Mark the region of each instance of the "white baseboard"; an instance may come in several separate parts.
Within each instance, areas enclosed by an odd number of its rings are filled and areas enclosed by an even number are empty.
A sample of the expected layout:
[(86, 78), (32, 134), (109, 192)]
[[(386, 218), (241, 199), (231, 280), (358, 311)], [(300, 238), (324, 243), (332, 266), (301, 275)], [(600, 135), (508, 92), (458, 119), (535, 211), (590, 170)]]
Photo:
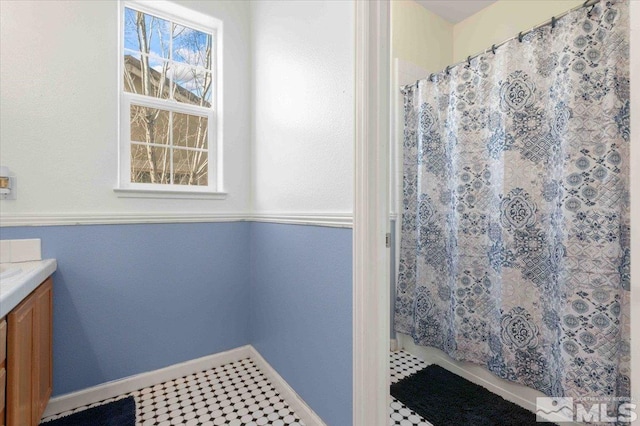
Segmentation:
[(258, 367), (265, 375), (275, 387), (282, 398), (287, 402), (290, 407), (300, 418), (306, 426), (327, 426), (321, 419), (306, 403), (295, 391), (259, 353), (256, 349), (250, 346), (250, 351), (252, 359)]
[(251, 357), (250, 345), (246, 345), (235, 349), (168, 366), (164, 368), (127, 377), (52, 398), (49, 402), (42, 417), (46, 417), (59, 414), (72, 409), (88, 405), (154, 385), (220, 366), (232, 362)]
[(320, 418), (250, 344), (238, 348), (173, 365), (156, 370), (135, 375), (55, 397), (50, 400), (42, 417), (53, 416), (80, 407), (85, 406), (160, 383), (203, 371), (246, 358), (250, 358), (272, 383), (280, 395), (307, 426), (327, 426)]

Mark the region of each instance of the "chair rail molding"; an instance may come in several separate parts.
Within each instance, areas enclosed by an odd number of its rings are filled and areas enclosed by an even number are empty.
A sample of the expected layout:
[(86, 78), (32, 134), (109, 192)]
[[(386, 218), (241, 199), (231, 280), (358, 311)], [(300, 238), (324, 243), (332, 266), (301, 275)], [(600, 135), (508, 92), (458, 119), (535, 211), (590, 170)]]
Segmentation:
[(74, 225), (126, 224), (163, 223), (186, 223), (209, 222), (233, 222), (246, 220), (247, 213), (230, 212), (208, 213), (166, 212), (161, 213), (143, 212), (118, 212), (100, 213), (79, 212), (75, 213), (5, 214), (0, 215), (0, 227), (39, 226)]
[(254, 212), (249, 215), (249, 220), (255, 222), (307, 225), (346, 228), (351, 228), (353, 223), (353, 213), (329, 212)]
[(371, 2), (355, 1), (356, 18), (355, 145), (355, 174), (354, 226), (353, 249), (354, 253), (353, 298), (353, 426), (383, 426), (388, 424), (389, 368), (389, 308), (390, 299), (388, 283), (389, 271), (389, 253), (385, 244), (385, 235), (389, 229), (388, 204), (388, 164), (390, 108), (390, 58), (389, 54), (390, 36), (390, 4), (388, 0)]
[(80, 213), (4, 214), (0, 215), (0, 227), (44, 226), (77, 225), (126, 224), (176, 223), (241, 222), (261, 222), (316, 226), (346, 228), (352, 228), (353, 214), (342, 212), (226, 212), (201, 213), (173, 212), (154, 213), (150, 212), (122, 213), (118, 212), (108, 213)]

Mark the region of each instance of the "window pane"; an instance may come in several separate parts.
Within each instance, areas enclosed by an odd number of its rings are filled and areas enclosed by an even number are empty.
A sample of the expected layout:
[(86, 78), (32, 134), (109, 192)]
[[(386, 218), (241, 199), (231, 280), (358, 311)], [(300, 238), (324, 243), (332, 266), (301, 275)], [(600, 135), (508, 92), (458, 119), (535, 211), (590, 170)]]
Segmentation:
[(211, 53), (212, 39), (211, 35), (180, 25), (174, 24), (173, 31), (173, 60), (179, 62), (185, 63), (192, 66), (203, 67), (207, 69), (211, 69)]
[(168, 76), (171, 71), (169, 62), (137, 53), (133, 53), (125, 51), (124, 56), (124, 91), (165, 99), (169, 98), (169, 81)]
[[(208, 160), (209, 153), (208, 136), (210, 123), (207, 116), (174, 111), (187, 108), (178, 106), (175, 102), (208, 108), (212, 107), (213, 93), (214, 35), (172, 22), (172, 18), (164, 19), (134, 9), (138, 6), (124, 7), (123, 41), (120, 47), (124, 67), (122, 92), (167, 100), (171, 102), (154, 102), (143, 100), (138, 96), (124, 96), (124, 101), (148, 105), (144, 106), (129, 104), (131, 165), (131, 183), (155, 183), (165, 185), (198, 186), (208, 186), (209, 169)], [(193, 107), (194, 111), (205, 111)]]
[(145, 144), (139, 144), (131, 143), (131, 182), (136, 183), (147, 183), (170, 184), (170, 149), (167, 147), (158, 147)]
[(212, 78), (212, 73), (199, 69), (193, 68), (178, 64), (174, 64), (173, 73), (173, 85), (172, 89), (174, 99), (180, 102), (208, 107), (211, 106)]
[(206, 186), (208, 183), (208, 153), (205, 151), (195, 151), (175, 148), (173, 156), (174, 160), (174, 184), (185, 185), (202, 185)]
[(163, 58), (169, 59), (169, 52), (171, 25), (169, 21), (150, 15), (127, 8), (125, 8), (124, 25), (124, 48), (143, 53), (150, 54)]
[(208, 120), (206, 117), (197, 116), (179, 113), (173, 113), (173, 138), (175, 146), (208, 149), (207, 139), (208, 133), (207, 134)]
[(130, 113), (131, 127), (130, 141), (159, 144), (169, 144), (169, 111), (135, 105), (131, 105)]

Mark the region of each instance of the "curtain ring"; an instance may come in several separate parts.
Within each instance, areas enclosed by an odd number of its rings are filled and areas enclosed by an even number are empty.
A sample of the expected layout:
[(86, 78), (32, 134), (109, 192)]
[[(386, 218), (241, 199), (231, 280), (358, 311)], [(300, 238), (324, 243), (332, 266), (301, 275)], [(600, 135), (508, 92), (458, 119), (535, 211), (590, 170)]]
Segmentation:
[(471, 65), (471, 56), (468, 56), (467, 61), (468, 66), (470, 67)]
[(553, 30), (556, 26), (557, 20), (555, 16), (553, 16), (551, 22), (552, 28)]
[(429, 77), (429, 79), (431, 82), (435, 82), (434, 81), (435, 74), (433, 73), (431, 73)]
[(448, 75), (450, 75), (450, 68), (451, 70), (450, 66), (447, 66), (445, 69), (445, 73)]
[(594, 3), (590, 8), (587, 13), (587, 17), (591, 18), (591, 15), (596, 5), (596, 3)]
[(521, 31), (518, 35), (518, 41), (521, 42), (523, 41), (523, 35)]
[(494, 55), (496, 54), (496, 45), (494, 45), (496, 44), (492, 45), (491, 50)]

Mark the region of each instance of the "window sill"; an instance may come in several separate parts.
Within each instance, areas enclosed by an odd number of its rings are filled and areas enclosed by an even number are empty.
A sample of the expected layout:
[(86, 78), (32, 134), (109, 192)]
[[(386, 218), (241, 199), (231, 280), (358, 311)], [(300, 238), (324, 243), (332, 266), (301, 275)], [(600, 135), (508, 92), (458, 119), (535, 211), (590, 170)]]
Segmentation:
[(228, 194), (224, 192), (188, 191), (174, 191), (170, 190), (148, 189), (115, 188), (114, 188), (113, 190), (118, 198), (137, 198), (160, 199), (194, 199), (217, 200), (221, 200), (226, 199)]

